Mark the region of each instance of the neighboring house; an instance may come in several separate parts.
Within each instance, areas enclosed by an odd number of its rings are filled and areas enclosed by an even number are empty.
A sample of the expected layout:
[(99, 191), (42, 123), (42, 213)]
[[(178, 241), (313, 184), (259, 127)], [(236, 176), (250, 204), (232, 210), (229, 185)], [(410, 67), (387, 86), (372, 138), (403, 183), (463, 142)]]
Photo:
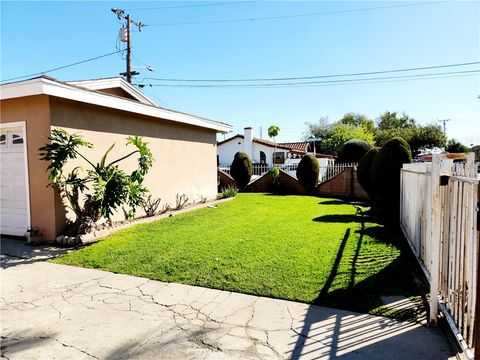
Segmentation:
[(291, 164), (293, 159), (300, 159), (307, 151), (308, 143), (277, 143), (275, 152), (275, 143), (270, 141), (254, 137), (252, 127), (246, 127), (243, 134), (238, 134), (217, 143), (218, 159), (217, 161), (219, 166), (230, 166), (236, 153), (240, 151), (245, 152), (252, 160), (253, 164), (264, 164), (271, 167), (275, 157), (275, 165)]
[[(160, 108), (137, 89), (122, 79), (118, 78), (71, 82), (62, 82), (46, 76), (38, 78), (1, 85), (0, 158), (1, 177), (0, 234), (23, 235), (29, 226), (38, 226), (45, 240), (52, 240), (64, 230), (66, 211), (59, 197), (48, 184), (46, 170), (48, 163), (39, 159), (38, 149), (45, 144), (52, 128), (63, 128), (72, 133), (78, 133), (94, 145), (94, 150), (84, 149), (87, 157), (97, 161), (113, 142), (117, 144), (108, 157), (114, 159), (127, 154), (129, 150), (125, 145), (127, 136), (139, 135), (147, 141), (155, 159), (153, 166), (144, 181), (153, 196), (162, 199), (161, 204), (175, 205), (176, 194), (186, 194), (191, 201), (198, 200), (201, 195), (213, 200), (217, 196), (216, 134), (232, 131), (230, 125), (166, 109)], [(127, 171), (133, 170), (136, 164), (136, 158), (130, 157), (125, 164)], [(116, 213), (114, 220), (123, 219), (123, 214)], [(137, 215), (143, 215), (143, 210), (139, 210)], [(85, 165), (79, 161), (75, 165)]]
[[(301, 159), (308, 152), (309, 142), (299, 142), (277, 143), (275, 152), (275, 143), (270, 141), (254, 137), (252, 127), (246, 127), (243, 134), (238, 134), (217, 143), (217, 162), (220, 167), (229, 167), (233, 160), (235, 154), (240, 151), (245, 152), (252, 160), (252, 164), (263, 164), (270, 168), (275, 158), (275, 165), (295, 165), (299, 163)], [(334, 156), (322, 154), (315, 154), (319, 161), (321, 166), (326, 166), (333, 161)]]

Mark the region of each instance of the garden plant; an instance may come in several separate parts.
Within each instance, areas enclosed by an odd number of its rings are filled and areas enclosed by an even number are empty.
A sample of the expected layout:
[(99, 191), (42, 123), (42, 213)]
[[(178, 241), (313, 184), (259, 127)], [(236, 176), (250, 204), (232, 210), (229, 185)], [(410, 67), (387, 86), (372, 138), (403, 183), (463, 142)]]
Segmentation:
[[(153, 164), (153, 156), (146, 143), (142, 138), (135, 136), (127, 138), (127, 146), (132, 146), (136, 149), (126, 155), (107, 163), (107, 157), (116, 144), (111, 145), (99, 161), (95, 163), (84, 156), (80, 148), (93, 148), (93, 145), (77, 134), (70, 134), (63, 129), (53, 129), (49, 137), (50, 142), (39, 149), (41, 159), (49, 162), (48, 168), (50, 185), (57, 190), (69, 209), (73, 211), (76, 220), (68, 228), (68, 233), (74, 236), (86, 232), (90, 226), (102, 218), (109, 220), (115, 211), (124, 205), (128, 206), (129, 217), (134, 215), (136, 207), (143, 204), (148, 190), (143, 184), (144, 178)], [(118, 164), (132, 156), (138, 156), (136, 169), (128, 175)], [(88, 170), (84, 171), (79, 165), (66, 173), (65, 169), (68, 162), (78, 158), (83, 159), (88, 166)]]

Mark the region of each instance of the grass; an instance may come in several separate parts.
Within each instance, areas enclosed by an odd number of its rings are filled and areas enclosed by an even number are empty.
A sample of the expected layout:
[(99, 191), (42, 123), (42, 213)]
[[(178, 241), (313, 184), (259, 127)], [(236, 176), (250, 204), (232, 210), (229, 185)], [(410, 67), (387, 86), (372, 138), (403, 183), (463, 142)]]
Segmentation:
[(413, 264), (407, 254), (386, 230), (363, 213), (361, 208), (339, 200), (302, 196), (278, 196), (263, 194), (239, 194), (235, 200), (219, 204), (217, 209), (205, 208), (119, 231), (104, 240), (55, 259), (56, 263), (102, 269), (169, 282), (174, 282), (324, 305), (357, 311), (375, 313), (382, 309), (381, 295), (419, 296), (421, 291), (412, 272)]

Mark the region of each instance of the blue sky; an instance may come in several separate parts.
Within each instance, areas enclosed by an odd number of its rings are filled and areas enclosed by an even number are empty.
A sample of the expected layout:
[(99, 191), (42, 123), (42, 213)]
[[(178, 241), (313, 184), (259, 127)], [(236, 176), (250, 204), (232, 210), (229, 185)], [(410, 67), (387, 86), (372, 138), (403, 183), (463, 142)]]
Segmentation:
[[(39, 2), (11, 2), (1, 1), (1, 80), (38, 72), (115, 51), (120, 23), (109, 9), (113, 7), (125, 9), (135, 19), (148, 25), (159, 24), (224, 20), (325, 12), (330, 14), (287, 18), (272, 20), (166, 26), (147, 26), (140, 32), (133, 32), (133, 65), (151, 65), (157, 70), (152, 73), (141, 70), (135, 81), (146, 84), (145, 93), (162, 106), (233, 124), (235, 133), (242, 132), (244, 126), (253, 126), (257, 134), (262, 126), (264, 138), (269, 125), (276, 124), (281, 128), (279, 141), (298, 141), (306, 129), (305, 122), (314, 122), (324, 115), (334, 122), (347, 112), (362, 113), (374, 119), (386, 110), (405, 112), (424, 124), (448, 117), (447, 135), (468, 144), (480, 144), (480, 76), (476, 76), (340, 85), (274, 88), (226, 88), (148, 87), (157, 82), (144, 77), (200, 79), (297, 77), (374, 71), (480, 61), (480, 3), (476, 1), (454, 2), (422, 2), (320, 1), (298, 2), (250, 1), (210, 6), (189, 6), (215, 2)], [(48, 74), (62, 80), (71, 80), (115, 76), (124, 71), (125, 61), (118, 54)], [(434, 70), (428, 72), (453, 71), (479, 69), (480, 65)], [(165, 9), (134, 10), (156, 7)]]

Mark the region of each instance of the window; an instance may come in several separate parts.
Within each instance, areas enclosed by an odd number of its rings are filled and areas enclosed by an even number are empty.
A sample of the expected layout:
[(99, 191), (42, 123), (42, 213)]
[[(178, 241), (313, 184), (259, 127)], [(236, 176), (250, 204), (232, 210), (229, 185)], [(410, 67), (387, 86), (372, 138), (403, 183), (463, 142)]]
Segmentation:
[(260, 164), (266, 164), (266, 154), (262, 151), (260, 151)]
[(5, 130), (0, 135), (0, 146), (1, 146), (7, 149), (21, 147), (24, 142), (24, 137), (21, 129), (15, 128), (11, 129)]
[(283, 152), (275, 152), (274, 155), (274, 164), (284, 164), (285, 162), (285, 153)]
[(18, 133), (12, 132), (12, 144), (16, 145), (19, 144), (23, 144), (23, 136)]

